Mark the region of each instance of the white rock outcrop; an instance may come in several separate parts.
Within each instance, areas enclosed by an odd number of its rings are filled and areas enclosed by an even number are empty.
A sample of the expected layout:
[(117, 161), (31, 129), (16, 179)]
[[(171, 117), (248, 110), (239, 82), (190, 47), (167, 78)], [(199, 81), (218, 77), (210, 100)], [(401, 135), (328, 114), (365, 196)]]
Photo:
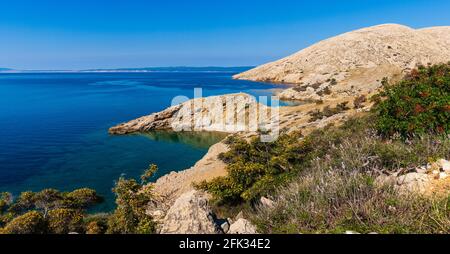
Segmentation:
[(397, 180), (397, 185), (400, 186), (404, 189), (411, 191), (423, 192), (427, 186), (430, 180), (430, 178), (427, 174), (421, 173), (412, 172), (398, 177)]
[(123, 134), (156, 130), (195, 131), (215, 131), (231, 133), (246, 131), (256, 131), (260, 128), (264, 127), (269, 128), (272, 123), (270, 116), (271, 108), (258, 103), (253, 96), (243, 93), (237, 93), (193, 99), (178, 105), (170, 107), (160, 112), (146, 116), (124, 123), (118, 125), (109, 129), (109, 134)]
[(208, 199), (204, 193), (194, 190), (192, 190), (181, 195), (170, 208), (161, 223), (160, 234), (213, 234), (220, 233), (221, 229), (216, 224), (214, 220), (214, 216), (208, 204)]
[(231, 224), (229, 229), (228, 234), (257, 234), (256, 227), (247, 220), (242, 218), (239, 218), (237, 221), (232, 224)]
[(380, 184), (393, 184), (397, 189), (401, 191), (412, 192), (425, 193), (430, 192), (433, 188), (437, 186), (440, 181), (447, 181), (449, 176), (450, 172), (448, 167), (450, 167), (450, 162), (444, 159), (440, 159), (435, 162), (430, 163), (425, 166), (417, 167), (411, 172), (404, 174), (399, 175), (395, 173), (391, 175), (381, 175), (377, 177), (376, 181)]

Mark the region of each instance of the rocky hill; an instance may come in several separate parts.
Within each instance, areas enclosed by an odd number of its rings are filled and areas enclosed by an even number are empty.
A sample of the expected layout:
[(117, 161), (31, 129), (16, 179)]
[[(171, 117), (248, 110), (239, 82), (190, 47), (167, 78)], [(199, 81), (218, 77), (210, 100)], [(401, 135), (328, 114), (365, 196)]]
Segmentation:
[(285, 99), (304, 100), (322, 100), (345, 96), (354, 96), (364, 94), (369, 94), (380, 87), (382, 79), (386, 77), (393, 79), (400, 78), (402, 74), (412, 69), (418, 65), (426, 65), (430, 63), (442, 63), (450, 60), (450, 27), (435, 27), (416, 30), (402, 25), (390, 24), (383, 24), (350, 32), (324, 40), (283, 59), (266, 64), (234, 76), (237, 79), (295, 84), (295, 87), (282, 91), (279, 96)]
[(255, 131), (261, 127), (263, 119), (259, 122), (259, 116), (258, 112), (263, 111), (270, 112), (270, 108), (258, 103), (254, 97), (244, 93), (238, 93), (236, 94), (228, 94), (220, 96), (212, 96), (204, 98), (196, 98), (180, 104), (168, 108), (160, 112), (146, 116), (124, 123), (120, 124), (109, 129), (109, 134), (126, 134), (136, 132), (143, 132), (155, 130), (197, 131), (214, 131), (231, 133), (244, 131), (248, 132)]

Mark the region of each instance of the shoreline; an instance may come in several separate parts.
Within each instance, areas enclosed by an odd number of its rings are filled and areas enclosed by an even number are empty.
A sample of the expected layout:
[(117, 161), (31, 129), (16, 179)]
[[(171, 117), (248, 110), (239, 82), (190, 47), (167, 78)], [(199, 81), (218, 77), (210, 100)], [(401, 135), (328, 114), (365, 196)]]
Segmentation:
[[(226, 175), (226, 164), (218, 158), (219, 154), (228, 150), (228, 146), (222, 142), (227, 138), (225, 136), (222, 140), (210, 146), (207, 153), (191, 167), (178, 171), (172, 171), (160, 177), (154, 183), (149, 183), (154, 189), (157, 204), (148, 210), (150, 214), (156, 211), (158, 213), (167, 211), (177, 198), (187, 192), (194, 190), (192, 184), (205, 180), (208, 181), (214, 178)], [(335, 105), (349, 98), (342, 98), (335, 100), (329, 100), (320, 105), (312, 102), (306, 102), (293, 106), (280, 106), (280, 115), (279, 117), (280, 129), (291, 131), (301, 131), (306, 134), (317, 128), (321, 128), (329, 124), (334, 123), (338, 124), (346, 119), (350, 116), (368, 110), (370, 105), (358, 110), (350, 110), (338, 113), (332, 116), (312, 122), (308, 121), (310, 111), (318, 108), (322, 109), (328, 106)], [(181, 104), (170, 107), (162, 111), (153, 113), (110, 128), (110, 135), (127, 135), (131, 133), (144, 133), (149, 130), (173, 131), (170, 127), (170, 118), (177, 115), (175, 111), (183, 110)], [(248, 131), (230, 132), (226, 130), (226, 126), (219, 126), (223, 129), (219, 133), (232, 135), (236, 134), (245, 137), (257, 135), (257, 132)], [(241, 95), (242, 94), (225, 94), (223, 95), (206, 97), (200, 98), (203, 100), (213, 97), (219, 98), (221, 97)], [(201, 131), (207, 133), (219, 131), (215, 129), (210, 130), (206, 129)], [(196, 132), (194, 131), (182, 131), (180, 134)], [(182, 104), (184, 104), (194, 101), (190, 100)]]

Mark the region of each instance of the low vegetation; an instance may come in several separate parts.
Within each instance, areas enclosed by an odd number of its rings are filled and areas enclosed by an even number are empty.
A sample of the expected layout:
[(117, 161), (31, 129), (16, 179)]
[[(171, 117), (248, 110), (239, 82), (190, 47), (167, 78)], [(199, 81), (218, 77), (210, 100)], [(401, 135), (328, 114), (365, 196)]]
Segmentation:
[(19, 197), (15, 198), (9, 193), (0, 193), (0, 233), (7, 234), (58, 234), (77, 233), (98, 234), (109, 233), (122, 234), (139, 233), (146, 234), (155, 232), (155, 224), (150, 216), (145, 214), (145, 208), (152, 198), (151, 188), (145, 185), (158, 168), (152, 164), (149, 169), (142, 175), (140, 183), (133, 179), (126, 179), (122, 177), (117, 181), (113, 190), (116, 195), (117, 207), (112, 214), (88, 214), (86, 210), (103, 201), (97, 194), (96, 191), (88, 188), (78, 189), (71, 192), (62, 192), (52, 189), (46, 189), (39, 192), (22, 192)]
[(411, 194), (400, 194), (391, 185), (379, 186), (375, 181), (375, 176), (368, 172), (359, 172), (341, 168), (330, 170), (322, 163), (318, 162), (309, 172), (298, 177), (288, 186), (274, 194), (275, 207), (271, 208), (261, 207), (256, 209), (253, 213), (252, 220), (258, 226), (260, 233), (343, 233), (347, 231), (352, 231), (362, 233), (450, 233), (450, 200), (446, 198), (427, 198)]
[(405, 137), (427, 133), (443, 133), (448, 134), (450, 131), (450, 63), (444, 64), (427, 67), (420, 67), (409, 74), (401, 81), (395, 84), (390, 84), (385, 81), (385, 89), (380, 95), (384, 100), (380, 102), (376, 108), (378, 119), (377, 129), (383, 134), (389, 136), (398, 133)]
[(251, 201), (258, 197), (263, 192), (267, 191), (279, 182), (283, 182), (290, 174), (296, 168), (300, 167), (303, 162), (308, 160), (303, 156), (309, 156), (311, 148), (310, 143), (299, 141), (302, 137), (301, 133), (294, 133), (289, 135), (285, 134), (280, 136), (275, 142), (268, 143), (260, 142), (259, 138), (254, 138), (249, 141), (235, 137), (228, 138), (226, 142), (231, 148), (229, 152), (223, 153), (218, 157), (228, 164), (228, 175), (223, 177), (219, 177), (209, 182), (204, 181), (196, 187), (212, 193), (218, 203), (223, 203), (236, 204), (245, 201)]
[(310, 111), (308, 114), (311, 116), (309, 120), (309, 122), (314, 122), (320, 120), (324, 118), (327, 118), (332, 116), (343, 112), (350, 109), (347, 105), (348, 105), (348, 102), (343, 102), (338, 104), (334, 107), (326, 106), (321, 110), (318, 109)]

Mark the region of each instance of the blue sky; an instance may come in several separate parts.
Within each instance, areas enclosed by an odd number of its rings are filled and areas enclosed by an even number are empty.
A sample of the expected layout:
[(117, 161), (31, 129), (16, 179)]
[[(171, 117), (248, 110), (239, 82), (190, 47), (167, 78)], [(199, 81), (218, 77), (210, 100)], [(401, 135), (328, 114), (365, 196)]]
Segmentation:
[(189, 0), (143, 1), (137, 0), (119, 1), (107, 0), (85, 1), (49, 1), (0, 0), (0, 67), (23, 69), (70, 69), (169, 66), (228, 66), (257, 65), (289, 55), (319, 40), (362, 27), (384, 23), (398, 23), (417, 28), (431, 26), (450, 25), (450, 1), (409, 0), (405, 1), (366, 0), (328, 1), (238, 0), (217, 1), (213, 0)]

